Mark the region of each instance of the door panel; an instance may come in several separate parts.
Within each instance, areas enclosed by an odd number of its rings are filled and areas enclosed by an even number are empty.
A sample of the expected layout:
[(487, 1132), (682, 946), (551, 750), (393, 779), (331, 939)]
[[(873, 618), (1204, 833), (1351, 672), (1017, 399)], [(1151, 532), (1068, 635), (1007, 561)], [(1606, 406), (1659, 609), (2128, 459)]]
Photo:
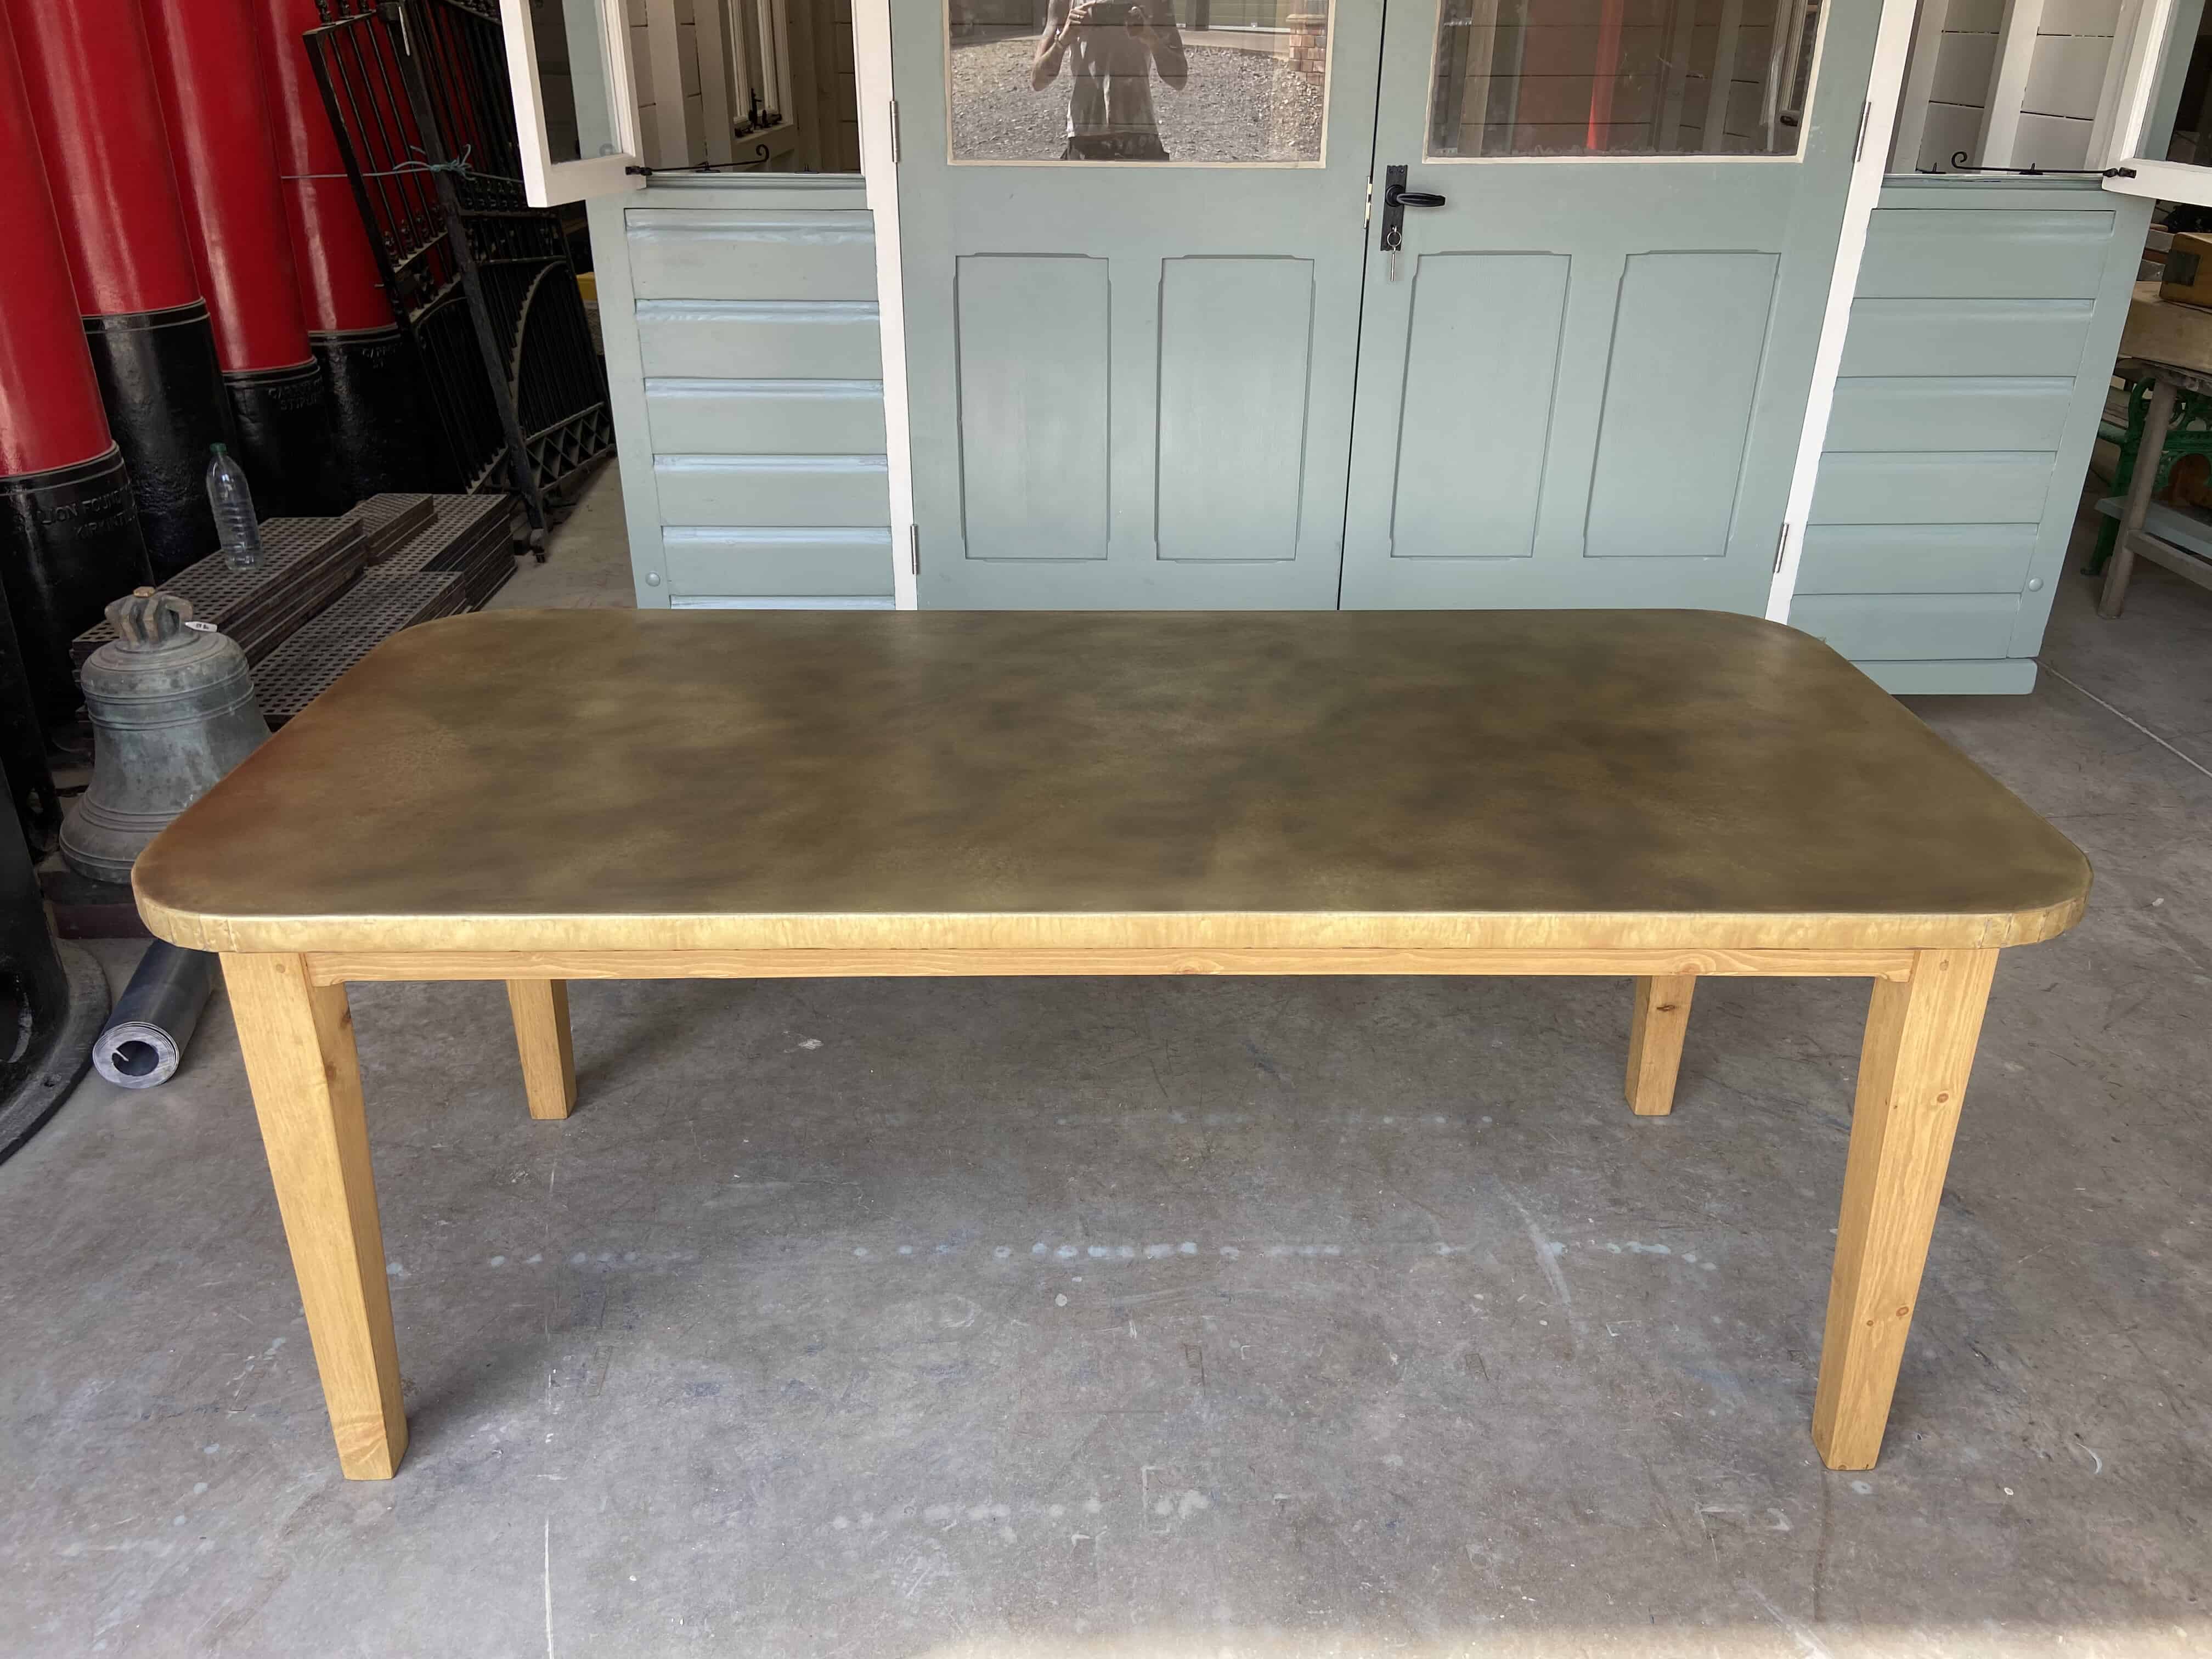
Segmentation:
[[(894, 74), (902, 143), (899, 181), (921, 604), (933, 607), (1307, 608), (1336, 605), (1364, 263), (1361, 233), (1370, 167), (1382, 8), (1347, 3), (1318, 37), (1310, 4), (1268, 50), (1164, 41), (1167, 0), (1149, 0), (1159, 37), (1142, 100), (1070, 78), (1086, 51), (1096, 64), (1130, 52), (1121, 21), (1054, 58), (1042, 33), (948, 23), (945, 0), (892, 0)], [(1129, 0), (1099, 0), (1097, 16), (1126, 15)], [(1046, 0), (1046, 28), (1065, 15), (1064, 0)], [(1084, 158), (1158, 151), (1166, 160)]]
[(1618, 301), (1586, 534), (1585, 557), (1725, 556), (1777, 267), (1773, 255), (1643, 252), (1628, 258)]
[(1530, 557), (1544, 474), (1571, 261), (1563, 254), (1446, 253), (1423, 256), (1415, 272), (1392, 508), (1393, 549), (1410, 557)]
[(1869, 297), (2012, 299), (2046, 300), (2055, 295), (2094, 299), (2098, 291), (2112, 232), (2112, 216), (2070, 211), (1936, 210), (1896, 216), (1905, 222), (1869, 242), (1857, 291)]
[(642, 371), (648, 377), (696, 377), (729, 380), (805, 378), (872, 379), (880, 374), (882, 362), (877, 306), (872, 302), (640, 301), (635, 307)]
[(1996, 524), (2039, 520), (2055, 469), (2055, 454), (2033, 452), (1875, 453), (1836, 453), (1825, 459), (1810, 516), (1814, 525), (1928, 524)]
[[(1500, 0), (1395, 0), (1384, 39), (1376, 167), (1406, 163), (1410, 190), (1443, 195), (1446, 205), (1405, 209), (1402, 252), (1395, 261), (1370, 234), (1341, 595), (1346, 606), (1668, 605), (1763, 611), (1824, 314), (1880, 9), (1829, 1), (1819, 38), (1796, 26), (1820, 15), (1788, 1), (1563, 0), (1539, 27), (1500, 26), (1511, 9)], [(1559, 272), (1559, 301), (1510, 286), (1539, 270)]]
[(1169, 560), (1289, 560), (1297, 557), (1313, 311), (1313, 262), (1306, 259), (1199, 257), (1164, 261), (1159, 329), (1159, 557)]
[(2000, 374), (2070, 375), (2079, 368), (2095, 307), (2092, 300), (2001, 300), (1861, 297), (1855, 301), (1841, 369), (1842, 376)]
[(1109, 303), (1107, 261), (1100, 258), (970, 255), (957, 259), (959, 416), (962, 434), (962, 517), (969, 558), (1103, 560), (1108, 554)]

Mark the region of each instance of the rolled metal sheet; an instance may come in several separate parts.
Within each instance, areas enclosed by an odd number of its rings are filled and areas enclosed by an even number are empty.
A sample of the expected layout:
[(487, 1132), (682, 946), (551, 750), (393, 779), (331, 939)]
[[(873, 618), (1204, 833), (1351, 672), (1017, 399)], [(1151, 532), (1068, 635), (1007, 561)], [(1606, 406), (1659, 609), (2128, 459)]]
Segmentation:
[(174, 1075), (213, 991), (219, 962), (213, 954), (155, 941), (147, 952), (114, 1008), (113, 1016), (93, 1045), (93, 1065), (101, 1077), (118, 1086), (137, 1090), (158, 1085)]

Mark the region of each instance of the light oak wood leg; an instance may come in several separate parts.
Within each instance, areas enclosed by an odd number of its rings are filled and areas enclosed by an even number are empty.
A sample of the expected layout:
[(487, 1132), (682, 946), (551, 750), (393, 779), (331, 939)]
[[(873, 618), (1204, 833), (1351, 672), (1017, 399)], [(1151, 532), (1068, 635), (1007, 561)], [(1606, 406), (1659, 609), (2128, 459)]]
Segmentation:
[(1908, 981), (1875, 982), (1858, 1079), (1813, 1425), (1815, 1445), (1826, 1466), (1841, 1470), (1872, 1468), (1878, 1457), (1998, 952), (1994, 950), (1922, 951)]
[(285, 954), (232, 954), (222, 958), (251, 1088), (343, 1471), (349, 1480), (387, 1479), (394, 1475), (406, 1448), (407, 1432), (352, 1027), (344, 988), (313, 983), (304, 957)]
[(557, 980), (510, 980), (506, 981), (519, 1048), (530, 1115), (536, 1120), (565, 1120), (576, 1103), (576, 1085), (566, 983)]
[(1636, 980), (1626, 1093), (1634, 1114), (1641, 1115), (1668, 1115), (1671, 1110), (1696, 979), (1694, 975), (1639, 977)]

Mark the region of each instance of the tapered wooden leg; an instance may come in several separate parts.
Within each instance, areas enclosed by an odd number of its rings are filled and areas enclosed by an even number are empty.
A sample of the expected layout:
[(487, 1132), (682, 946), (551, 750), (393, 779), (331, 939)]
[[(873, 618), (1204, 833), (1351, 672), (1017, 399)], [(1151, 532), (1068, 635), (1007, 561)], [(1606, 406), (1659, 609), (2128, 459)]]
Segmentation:
[(506, 981), (519, 1048), (530, 1115), (538, 1120), (560, 1120), (569, 1115), (577, 1097), (566, 983), (562, 981), (514, 980)]
[(1878, 1457), (1997, 956), (1994, 949), (1919, 951), (1909, 980), (1875, 981), (1858, 1079), (1813, 1425), (1815, 1445), (1828, 1468), (1869, 1469)]
[(1696, 980), (1694, 975), (1641, 977), (1636, 980), (1626, 1091), (1633, 1112), (1643, 1116), (1670, 1113)]
[(304, 958), (297, 955), (235, 954), (223, 957), (224, 971), (257, 1113), (343, 1471), (350, 1480), (389, 1479), (407, 1448), (407, 1431), (352, 1028), (344, 988), (312, 983)]

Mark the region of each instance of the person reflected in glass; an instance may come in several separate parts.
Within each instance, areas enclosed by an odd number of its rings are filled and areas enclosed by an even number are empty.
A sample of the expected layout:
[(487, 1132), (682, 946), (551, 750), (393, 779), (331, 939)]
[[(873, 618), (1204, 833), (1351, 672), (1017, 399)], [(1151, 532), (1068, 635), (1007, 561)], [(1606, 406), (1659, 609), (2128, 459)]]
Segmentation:
[(1031, 75), (1033, 89), (1042, 90), (1055, 82), (1065, 62), (1071, 77), (1066, 143), (1060, 159), (1091, 161), (1164, 161), (1170, 158), (1158, 133), (1150, 86), (1153, 71), (1171, 88), (1183, 89), (1189, 76), (1184, 46), (1167, 0), (1050, 0)]

